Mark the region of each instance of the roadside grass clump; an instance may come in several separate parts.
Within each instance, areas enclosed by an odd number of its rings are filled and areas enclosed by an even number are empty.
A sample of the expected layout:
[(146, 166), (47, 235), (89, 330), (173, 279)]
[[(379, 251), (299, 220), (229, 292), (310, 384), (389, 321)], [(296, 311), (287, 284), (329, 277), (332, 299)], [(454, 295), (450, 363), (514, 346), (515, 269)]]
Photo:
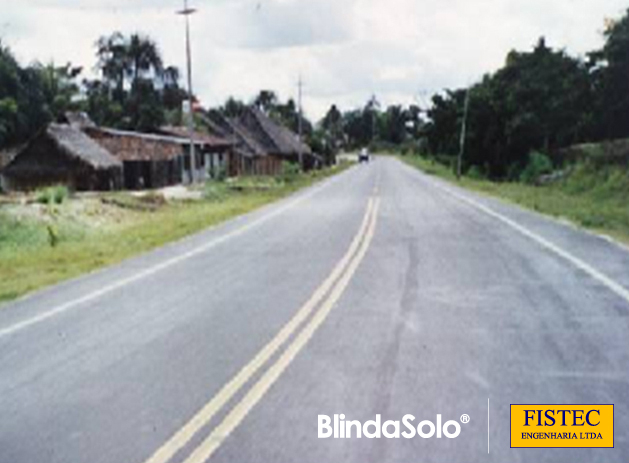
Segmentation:
[(228, 190), (224, 182), (215, 180), (210, 180), (205, 183), (202, 196), (204, 200), (212, 202), (219, 202), (223, 201), (227, 198), (228, 194)]
[(162, 194), (150, 192), (142, 196), (133, 195), (127, 192), (105, 193), (100, 199), (103, 204), (115, 206), (125, 210), (144, 212), (154, 212), (165, 206), (168, 203)]
[(283, 161), (281, 165), (281, 173), (278, 177), (280, 181), (287, 183), (292, 183), (297, 179), (301, 172), (301, 170), (298, 164), (293, 162)]
[(46, 243), (46, 234), (44, 228), (32, 220), (22, 219), (18, 219), (0, 211), (0, 250), (5, 251), (19, 247), (19, 246), (34, 247), (42, 245)]
[(273, 189), (281, 189), (284, 185), (282, 181), (270, 176), (244, 176), (233, 179), (227, 183), (228, 189), (232, 191), (241, 192), (265, 191)]
[(47, 187), (37, 191), (35, 195), (35, 200), (37, 203), (51, 205), (59, 205), (63, 203), (70, 195), (69, 190), (66, 186), (60, 185), (55, 186)]
[(465, 175), (471, 179), (478, 180), (482, 180), (486, 178), (486, 177), (484, 173), (480, 167), (474, 165), (470, 167), (466, 173), (467, 174)]
[(526, 184), (532, 185), (537, 183), (539, 179), (542, 175), (549, 174), (553, 171), (553, 165), (551, 159), (546, 155), (537, 151), (532, 151), (528, 156), (528, 161), (524, 169), (520, 175), (520, 181)]

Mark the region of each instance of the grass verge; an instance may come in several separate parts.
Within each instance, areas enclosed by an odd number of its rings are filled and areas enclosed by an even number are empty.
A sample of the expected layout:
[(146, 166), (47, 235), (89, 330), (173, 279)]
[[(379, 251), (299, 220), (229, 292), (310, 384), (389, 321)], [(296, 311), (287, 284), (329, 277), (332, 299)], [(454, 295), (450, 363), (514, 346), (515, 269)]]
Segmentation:
[(565, 219), (581, 227), (610, 236), (624, 243), (629, 244), (629, 178), (626, 170), (616, 167), (602, 168), (585, 163), (578, 163), (565, 178), (548, 185), (537, 186), (514, 182), (495, 182), (483, 179), (463, 177), (458, 181), (452, 171), (447, 167), (434, 161), (417, 156), (399, 156), (402, 161), (429, 174), (441, 177), (462, 187), (506, 200), (536, 211), (558, 218)]
[(88, 199), (70, 198), (62, 204), (21, 206), (27, 213), (16, 214), (6, 202), (0, 202), (0, 303), (12, 300), (30, 292), (126, 259), (264, 206), (345, 169), (347, 164), (299, 175), (291, 179), (257, 178), (245, 178), (230, 182), (209, 182), (202, 191), (203, 199), (196, 201), (164, 201), (163, 197), (155, 194), (140, 198), (124, 193), (97, 195)]

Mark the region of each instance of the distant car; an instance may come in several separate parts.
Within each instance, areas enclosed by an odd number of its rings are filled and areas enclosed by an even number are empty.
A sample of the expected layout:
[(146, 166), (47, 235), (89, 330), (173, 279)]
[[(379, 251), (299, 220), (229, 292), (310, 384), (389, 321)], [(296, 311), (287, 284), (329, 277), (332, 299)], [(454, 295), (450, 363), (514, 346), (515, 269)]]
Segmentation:
[(365, 148), (363, 148), (360, 152), (358, 157), (359, 163), (368, 163), (370, 159), (369, 153), (367, 149)]

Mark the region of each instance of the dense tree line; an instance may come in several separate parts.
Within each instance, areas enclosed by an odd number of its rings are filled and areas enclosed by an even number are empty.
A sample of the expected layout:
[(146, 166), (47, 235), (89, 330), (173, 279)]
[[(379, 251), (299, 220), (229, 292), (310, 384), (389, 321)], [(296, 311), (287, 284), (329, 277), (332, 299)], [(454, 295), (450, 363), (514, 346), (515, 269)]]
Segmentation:
[(0, 147), (16, 144), (24, 141), (47, 122), (57, 117), (64, 111), (76, 105), (73, 99), (78, 91), (78, 86), (75, 81), (76, 77), (80, 74), (82, 68), (74, 67), (70, 64), (58, 67), (53, 64), (43, 65), (39, 63), (23, 68), (18, 63), (10, 49), (0, 42)]
[(401, 105), (392, 105), (382, 109), (381, 105), (375, 96), (372, 96), (361, 109), (341, 112), (336, 105), (332, 105), (320, 123), (318, 128), (329, 144), (337, 149), (341, 148), (354, 149), (365, 146), (395, 146), (416, 140), (420, 137), (421, 128), (424, 122), (421, 117), (421, 110), (416, 104), (405, 107)]
[(480, 82), (468, 89), (452, 90), (433, 97), (425, 132), (431, 154), (456, 156), (459, 150), (459, 135), (463, 117), (466, 93), (469, 89), (469, 107), (464, 162), (464, 170), (472, 169), (493, 178), (518, 179), (531, 163), (540, 163), (540, 153), (556, 166), (562, 162), (558, 149), (577, 143), (629, 137), (629, 12), (622, 19), (609, 24), (605, 34), (606, 42), (602, 50), (588, 54), (586, 59), (572, 57), (562, 50), (552, 50), (541, 38), (531, 52), (510, 52), (503, 67), (494, 73), (486, 75)]
[(84, 81), (87, 110), (94, 121), (99, 124), (142, 131), (150, 131), (158, 128), (166, 122), (180, 122), (182, 101), (187, 100), (187, 92), (180, 88), (179, 83), (180, 74), (176, 67), (164, 65), (158, 46), (152, 39), (136, 34), (127, 37), (118, 33), (100, 38), (96, 44), (97, 68), (100, 74), (98, 79)]
[[(384, 108), (373, 95), (362, 108), (344, 111), (333, 104), (318, 125), (303, 117), (302, 126), (305, 139), (317, 151), (331, 158), (340, 149), (352, 149), (368, 145), (385, 146), (407, 146), (452, 161), (459, 151), (459, 135), (462, 124), (465, 102), (469, 97), (468, 130), (465, 142), (464, 171), (471, 169), (493, 178), (519, 178), (531, 163), (545, 157), (552, 164), (561, 164), (558, 149), (575, 143), (629, 137), (629, 10), (621, 19), (607, 24), (604, 47), (579, 58), (548, 46), (543, 38), (529, 51), (513, 51), (508, 54), (504, 66), (468, 89), (448, 90), (433, 96), (430, 107), (392, 105)], [(152, 39), (136, 34), (129, 36), (115, 33), (97, 40), (96, 51), (98, 78), (79, 81), (82, 69), (69, 64), (62, 66), (35, 64), (21, 68), (8, 48), (0, 43), (0, 147), (23, 141), (48, 122), (57, 118), (69, 109), (85, 109), (98, 124), (150, 132), (165, 123), (181, 123), (181, 106), (188, 93), (179, 86), (179, 71), (174, 67), (165, 65), (158, 47)], [(217, 111), (227, 116), (237, 116), (247, 104), (254, 104), (280, 123), (297, 132), (300, 120), (296, 103), (292, 98), (283, 103), (273, 91), (263, 90), (248, 103), (230, 97)]]
[(25, 141), (48, 122), (60, 119), (67, 110), (87, 111), (94, 121), (102, 125), (144, 131), (154, 130), (166, 122), (181, 123), (182, 100), (187, 99), (187, 92), (179, 87), (179, 70), (172, 66), (164, 66), (158, 46), (149, 38), (136, 34), (126, 37), (118, 33), (97, 40), (96, 51), (98, 78), (80, 80), (82, 68), (67, 64), (63, 66), (35, 63), (25, 67), (20, 66), (9, 48), (0, 43), (0, 148), (17, 144)]

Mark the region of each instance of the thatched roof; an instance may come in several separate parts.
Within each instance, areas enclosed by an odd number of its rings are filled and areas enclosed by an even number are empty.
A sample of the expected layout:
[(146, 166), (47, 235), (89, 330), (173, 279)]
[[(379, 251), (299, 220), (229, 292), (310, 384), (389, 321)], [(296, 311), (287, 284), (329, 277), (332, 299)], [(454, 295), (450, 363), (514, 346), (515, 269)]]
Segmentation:
[(240, 123), (255, 135), (259, 143), (263, 145), (268, 152), (273, 154), (291, 156), (299, 153), (306, 154), (311, 154), (311, 150), (309, 146), (304, 143), (299, 141), (299, 136), (287, 128), (275, 122), (271, 118), (255, 107), (250, 107), (242, 114), (238, 120)]
[(255, 107), (247, 109), (243, 114), (235, 118), (227, 118), (214, 114), (211, 118), (207, 116), (204, 121), (210, 130), (219, 136), (232, 141), (235, 145), (236, 152), (249, 157), (273, 155), (290, 157), (298, 155), (300, 151), (305, 155), (312, 155), (309, 145), (299, 142), (298, 136), (287, 128), (275, 122)]
[[(121, 167), (121, 163), (105, 149), (81, 131), (81, 130), (66, 124), (51, 124), (38, 136), (43, 136), (51, 140), (57, 147), (62, 152), (67, 156), (78, 160), (89, 165), (95, 169), (107, 169), (113, 167)], [(35, 138), (31, 143), (35, 141), (38, 137)]]
[(23, 148), (25, 146), (23, 145), (15, 147), (7, 148), (0, 151), (0, 171), (6, 166), (11, 163), (11, 162)]

